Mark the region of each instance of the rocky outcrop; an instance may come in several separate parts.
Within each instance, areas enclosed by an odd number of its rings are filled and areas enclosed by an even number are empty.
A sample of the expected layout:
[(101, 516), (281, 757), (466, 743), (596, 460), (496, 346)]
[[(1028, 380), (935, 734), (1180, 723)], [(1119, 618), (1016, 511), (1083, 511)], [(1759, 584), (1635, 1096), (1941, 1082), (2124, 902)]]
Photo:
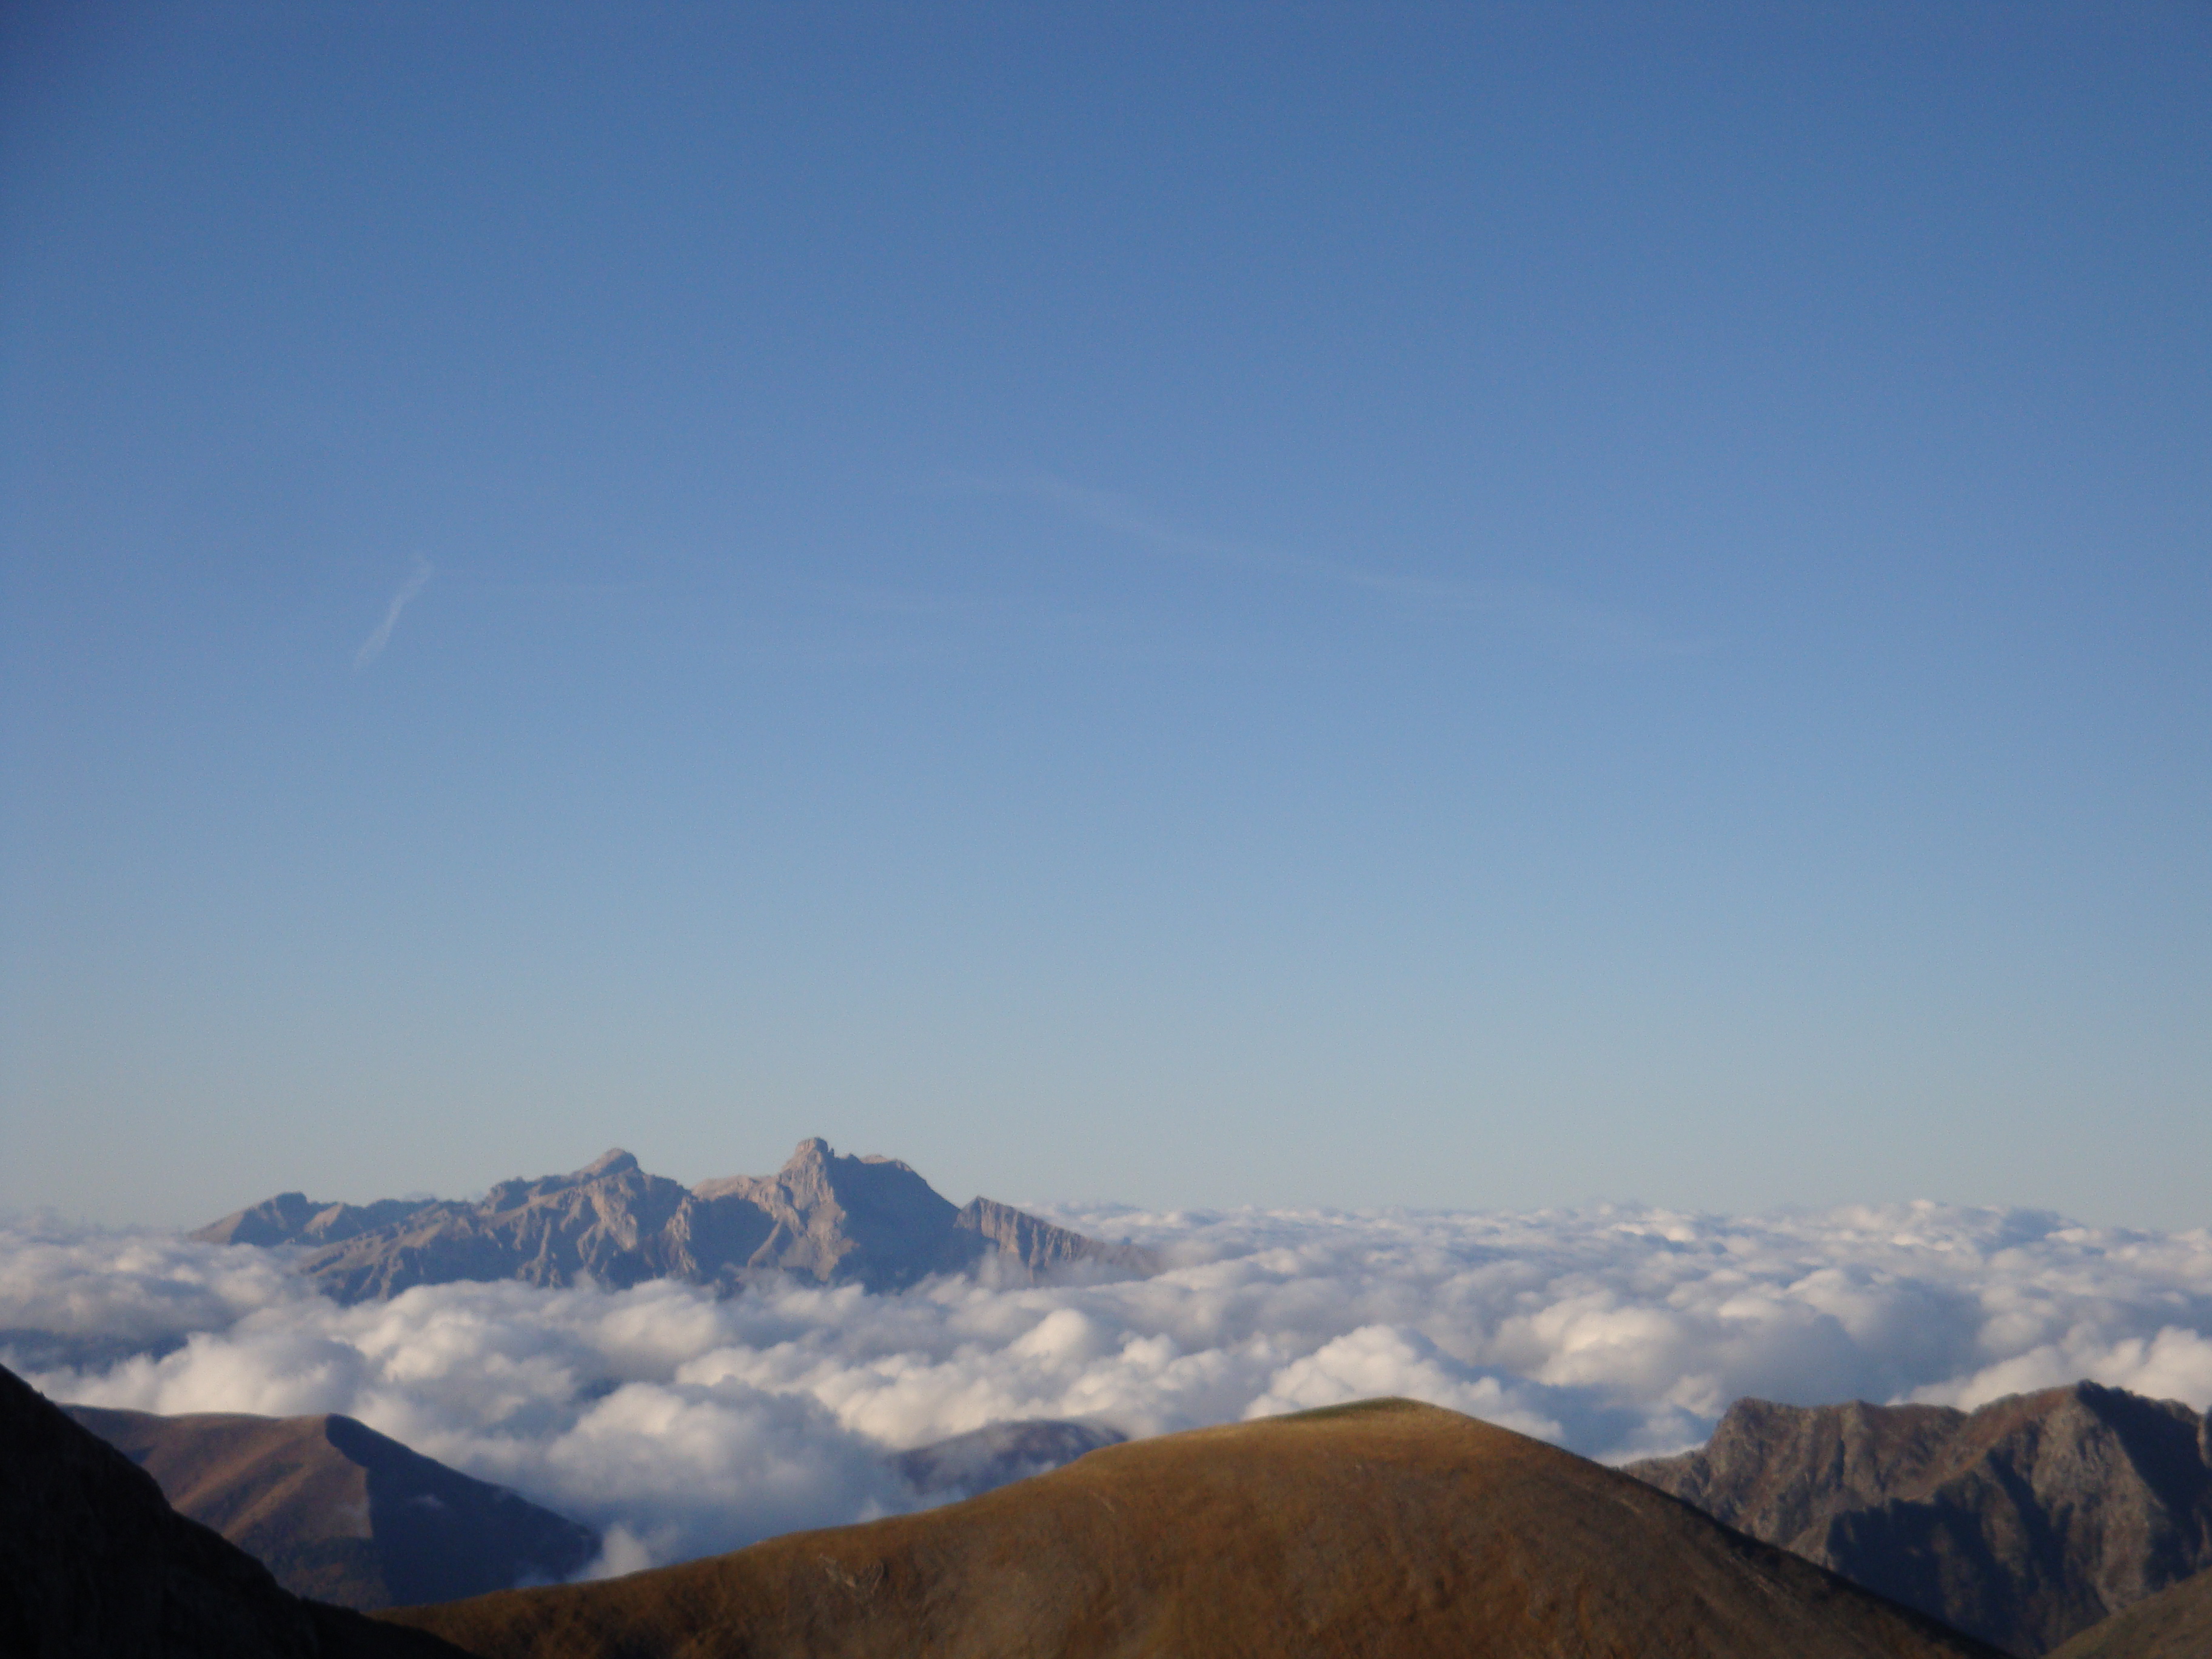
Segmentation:
[(420, 1284), (512, 1279), (547, 1286), (592, 1283), (617, 1289), (665, 1277), (733, 1290), (766, 1273), (785, 1273), (824, 1284), (857, 1283), (872, 1291), (901, 1291), (933, 1274), (989, 1269), (1031, 1280), (1080, 1269), (1136, 1275), (1158, 1271), (1158, 1260), (1137, 1247), (1100, 1242), (985, 1199), (959, 1210), (902, 1161), (837, 1155), (823, 1139), (808, 1139), (775, 1176), (712, 1179), (694, 1188), (644, 1172), (632, 1156), (617, 1149), (573, 1174), (502, 1182), (477, 1201), (387, 1200), (367, 1206), (319, 1205), (297, 1194), (282, 1194), (202, 1229), (192, 1237), (210, 1242), (306, 1247), (298, 1268), (340, 1302), (385, 1299)]
[(1038, 1278), (1074, 1268), (1081, 1263), (1094, 1263), (1140, 1275), (1158, 1272), (1159, 1264), (1151, 1253), (1126, 1244), (1107, 1244), (1045, 1222), (1011, 1206), (978, 1196), (957, 1213), (952, 1224), (957, 1230), (974, 1234), (995, 1251), (995, 1259)]
[(345, 1416), (271, 1418), (239, 1414), (159, 1415), (73, 1405), (66, 1413), (154, 1476), (173, 1510), (217, 1531), (268, 1567), (285, 1589), (320, 1601), (363, 1610), (465, 1597), (529, 1582), (552, 1582), (571, 1577), (599, 1553), (600, 1540), (592, 1530), (429, 1459)]
[(301, 1599), (279, 1586), (263, 1565), (207, 1528), (173, 1513), (151, 1475), (76, 1423), (15, 1376), (0, 1369), (0, 1653), (30, 1659), (460, 1659), (456, 1650), (421, 1633), (373, 1622), (356, 1613)]
[(1631, 1473), (1738, 1528), (2021, 1656), (2034, 1656), (2212, 1565), (2212, 1481), (2203, 1421), (2186, 1406), (2086, 1383), (1997, 1401), (1972, 1413), (1928, 1406), (1790, 1407), (1747, 1399), (1733, 1406), (1702, 1451), (1626, 1466)]
[(1090, 1452), (1127, 1440), (1121, 1431), (1100, 1424), (1062, 1419), (1028, 1419), (998, 1423), (902, 1453), (889, 1460), (894, 1469), (921, 1495), (941, 1498), (967, 1498), (1061, 1467)]
[(1108, 1446), (1049, 1473), (966, 1501), (857, 1526), (793, 1534), (727, 1555), (604, 1582), (526, 1590), (384, 1615), (436, 1632), (486, 1659), (597, 1659), (680, 1653), (689, 1659), (892, 1656), (1389, 1656), (1390, 1659), (1990, 1659), (1990, 1650), (1788, 1554), (1742, 1536), (1641, 1483), (1547, 1445), (1439, 1408), (1387, 1401)]

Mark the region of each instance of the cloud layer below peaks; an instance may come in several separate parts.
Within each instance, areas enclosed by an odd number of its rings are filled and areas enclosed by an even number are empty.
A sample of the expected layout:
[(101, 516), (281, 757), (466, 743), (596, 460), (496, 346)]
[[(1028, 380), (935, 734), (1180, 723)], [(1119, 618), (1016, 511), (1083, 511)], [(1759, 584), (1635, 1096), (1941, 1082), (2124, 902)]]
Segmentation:
[(442, 1461), (600, 1527), (611, 1540), (605, 1571), (627, 1570), (916, 1505), (884, 1454), (1012, 1418), (1096, 1418), (1138, 1436), (1394, 1393), (1431, 1401), (1613, 1461), (1696, 1443), (1731, 1400), (1747, 1394), (1797, 1402), (1911, 1399), (1962, 1406), (2084, 1377), (2212, 1407), (2212, 1236), (2085, 1229), (2049, 1214), (1913, 1205), (1741, 1219), (1631, 1209), (1540, 1213), (1042, 1211), (1063, 1224), (1154, 1246), (1176, 1265), (1154, 1279), (1012, 1289), (948, 1279), (896, 1297), (775, 1283), (728, 1300), (667, 1281), (615, 1293), (501, 1284), (420, 1287), (387, 1303), (340, 1308), (287, 1273), (283, 1252), (24, 1223), (0, 1231), (0, 1357), (58, 1399), (159, 1412), (347, 1413)]

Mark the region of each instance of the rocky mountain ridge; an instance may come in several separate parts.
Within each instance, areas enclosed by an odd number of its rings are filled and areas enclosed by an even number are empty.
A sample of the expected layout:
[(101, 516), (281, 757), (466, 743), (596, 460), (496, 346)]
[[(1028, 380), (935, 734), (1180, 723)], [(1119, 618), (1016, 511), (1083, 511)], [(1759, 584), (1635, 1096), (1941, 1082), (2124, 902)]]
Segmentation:
[(1972, 1413), (1920, 1405), (1798, 1407), (1747, 1399), (1733, 1405), (1703, 1450), (1627, 1465), (1626, 1470), (1735, 1527), (2028, 1659), (2212, 1565), (2212, 1423), (2180, 1402), (2154, 1401), (2087, 1382), (1995, 1401)]
[(768, 1273), (784, 1273), (824, 1284), (856, 1283), (872, 1291), (902, 1291), (935, 1273), (979, 1272), (1031, 1280), (1080, 1268), (1143, 1276), (1160, 1270), (1158, 1257), (1135, 1246), (1098, 1241), (982, 1197), (956, 1207), (906, 1164), (889, 1158), (842, 1156), (818, 1137), (803, 1141), (776, 1176), (713, 1179), (693, 1188), (644, 1171), (632, 1155), (617, 1149), (572, 1174), (503, 1182), (477, 1200), (387, 1200), (368, 1205), (318, 1204), (296, 1193), (281, 1194), (196, 1231), (202, 1242), (304, 1247), (298, 1269), (341, 1303), (385, 1299), (422, 1284), (514, 1279), (546, 1286), (592, 1282), (616, 1290), (663, 1277), (733, 1291)]

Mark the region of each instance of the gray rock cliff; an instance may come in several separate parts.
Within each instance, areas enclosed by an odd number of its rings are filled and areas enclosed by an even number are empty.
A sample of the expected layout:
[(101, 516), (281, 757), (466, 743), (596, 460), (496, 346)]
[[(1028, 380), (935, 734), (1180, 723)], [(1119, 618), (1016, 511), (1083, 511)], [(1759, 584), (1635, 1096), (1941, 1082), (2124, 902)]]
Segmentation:
[(1630, 1473), (1747, 1532), (2021, 1656), (2041, 1655), (2102, 1620), (2212, 1565), (2212, 1475), (2204, 1422), (2190, 1407), (2084, 1382), (1993, 1402), (1971, 1413), (1929, 1406), (1790, 1407), (1750, 1399), (1735, 1403), (1702, 1451), (1627, 1465)]

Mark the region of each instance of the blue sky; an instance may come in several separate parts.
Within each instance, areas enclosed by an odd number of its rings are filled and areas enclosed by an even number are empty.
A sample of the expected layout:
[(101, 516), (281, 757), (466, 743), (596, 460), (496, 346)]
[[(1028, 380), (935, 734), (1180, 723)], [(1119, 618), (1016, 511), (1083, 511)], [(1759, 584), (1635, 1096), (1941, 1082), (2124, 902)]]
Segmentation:
[(2200, 5), (693, 7), (386, 5), (13, 8), (0, 76), (0, 1206), (194, 1222), (284, 1187), (356, 1199), (574, 1166), (614, 1142), (680, 1178), (773, 1168), (802, 1134), (908, 1157), (949, 1193), (1176, 1204), (1550, 1205), (1617, 1199), (1728, 1210), (1906, 1197), (2050, 1206), (2117, 1224), (2206, 1225), (2212, 1104), (2212, 10)]

